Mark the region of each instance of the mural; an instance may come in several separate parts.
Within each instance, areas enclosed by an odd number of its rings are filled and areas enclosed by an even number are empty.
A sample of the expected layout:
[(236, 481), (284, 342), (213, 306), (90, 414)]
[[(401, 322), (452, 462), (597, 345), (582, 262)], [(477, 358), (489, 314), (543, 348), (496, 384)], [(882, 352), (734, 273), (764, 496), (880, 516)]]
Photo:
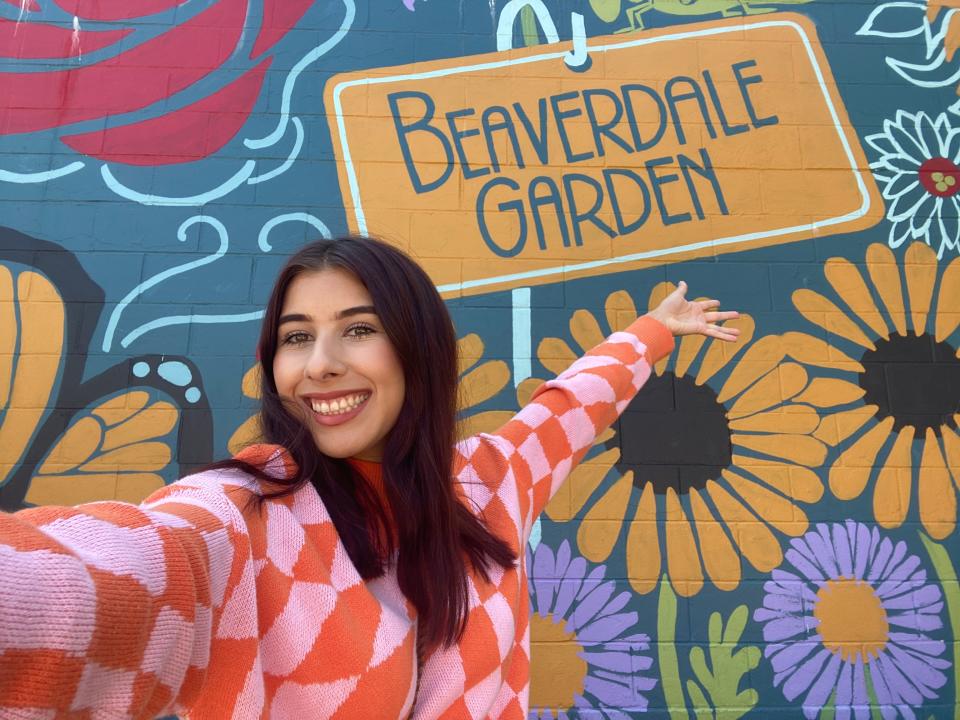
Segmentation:
[(526, 402), (537, 385), (686, 280), (694, 291), (741, 310), (737, 345), (685, 337), (553, 499), (529, 541), (533, 718), (686, 718), (933, 719), (960, 717), (960, 582), (957, 578), (960, 441), (960, 6), (951, 1), (545, 0), (283, 0), (3, 0), (0, 7), (0, 506), (5, 510), (115, 498), (136, 502), (161, 485), (255, 440), (259, 373), (253, 350), (264, 301), (283, 258), (311, 237), (374, 231), (418, 256), (448, 301), (459, 332), (463, 435), (495, 428)]

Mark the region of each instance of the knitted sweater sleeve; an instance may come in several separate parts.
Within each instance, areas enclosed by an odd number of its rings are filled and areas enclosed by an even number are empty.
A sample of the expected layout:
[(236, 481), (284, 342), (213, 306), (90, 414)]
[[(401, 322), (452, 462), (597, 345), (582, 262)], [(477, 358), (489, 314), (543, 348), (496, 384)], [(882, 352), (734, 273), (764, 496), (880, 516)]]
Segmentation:
[[(153, 717), (189, 707), (212, 675), (209, 660), (218, 640), (222, 611), (238, 593), (251, 593), (253, 583), (241, 580), (251, 552), (241, 512), (222, 490), (203, 487), (203, 475), (164, 488), (140, 507), (112, 501), (72, 507), (43, 507), (0, 516), (0, 712), (1, 717)], [(244, 604), (235, 602), (230, 614), (233, 627), (243, 623)], [(250, 602), (249, 624), (256, 638), (256, 608)], [(225, 678), (228, 686), (244, 681)]]
[(647, 315), (636, 320), (624, 331), (616, 332), (577, 360), (563, 373), (539, 387), (528, 404), (495, 433), (470, 438), (459, 446), (462, 468), (458, 474), (464, 493), (490, 524), (518, 530), (521, 543), (526, 539), (534, 521), (602, 431), (620, 415), (649, 377), (654, 363), (671, 352), (674, 346), (672, 334), (665, 326)]

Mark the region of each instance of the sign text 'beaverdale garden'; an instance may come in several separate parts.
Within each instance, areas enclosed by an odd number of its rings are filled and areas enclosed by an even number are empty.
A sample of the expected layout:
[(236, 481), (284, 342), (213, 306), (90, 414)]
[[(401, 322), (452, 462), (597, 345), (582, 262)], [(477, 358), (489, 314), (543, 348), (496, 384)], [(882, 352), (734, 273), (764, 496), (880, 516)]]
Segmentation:
[(458, 60), (338, 76), (327, 87), (328, 105), (337, 115), (336, 147), (347, 209), (354, 230), (377, 233), (405, 247), (424, 264), (443, 293), (454, 294), (551, 281), (855, 230), (872, 225), (882, 216), (882, 205), (810, 24), (800, 17), (780, 15), (778, 20), (694, 24), (679, 32), (589, 39), (590, 66), (578, 73), (564, 65), (565, 46), (547, 46)]

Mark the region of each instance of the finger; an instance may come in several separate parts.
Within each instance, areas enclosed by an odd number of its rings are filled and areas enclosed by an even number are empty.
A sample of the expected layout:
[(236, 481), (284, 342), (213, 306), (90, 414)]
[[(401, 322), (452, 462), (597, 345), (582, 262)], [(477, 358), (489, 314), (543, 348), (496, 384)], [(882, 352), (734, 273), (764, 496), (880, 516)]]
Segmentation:
[(722, 326), (712, 325), (708, 325), (705, 330), (704, 334), (711, 337), (726, 341), (734, 342), (738, 339), (740, 332), (738, 328), (727, 328)]
[(703, 310), (707, 310), (718, 307), (721, 305), (720, 301), (716, 299), (706, 299), (698, 302), (699, 307)]
[(735, 311), (722, 311), (720, 312), (708, 312), (704, 314), (704, 319), (710, 323), (714, 323), (726, 320), (735, 319), (739, 317), (739, 312)]
[(680, 296), (678, 297), (684, 297), (688, 289), (686, 282), (681, 279), (673, 293)]

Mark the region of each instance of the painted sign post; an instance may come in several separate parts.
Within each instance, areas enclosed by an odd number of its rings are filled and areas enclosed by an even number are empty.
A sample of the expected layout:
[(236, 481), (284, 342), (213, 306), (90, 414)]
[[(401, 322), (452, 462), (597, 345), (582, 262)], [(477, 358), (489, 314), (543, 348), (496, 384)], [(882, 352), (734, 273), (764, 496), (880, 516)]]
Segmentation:
[(883, 205), (842, 105), (811, 22), (797, 15), (779, 15), (777, 19), (711, 22), (644, 34), (589, 39), (589, 64), (575, 71), (562, 61), (568, 46), (556, 45), (341, 75), (331, 80), (326, 91), (347, 215), (353, 230), (377, 233), (405, 247), (423, 263), (445, 295), (461, 295), (553, 281), (869, 228), (883, 216)]

